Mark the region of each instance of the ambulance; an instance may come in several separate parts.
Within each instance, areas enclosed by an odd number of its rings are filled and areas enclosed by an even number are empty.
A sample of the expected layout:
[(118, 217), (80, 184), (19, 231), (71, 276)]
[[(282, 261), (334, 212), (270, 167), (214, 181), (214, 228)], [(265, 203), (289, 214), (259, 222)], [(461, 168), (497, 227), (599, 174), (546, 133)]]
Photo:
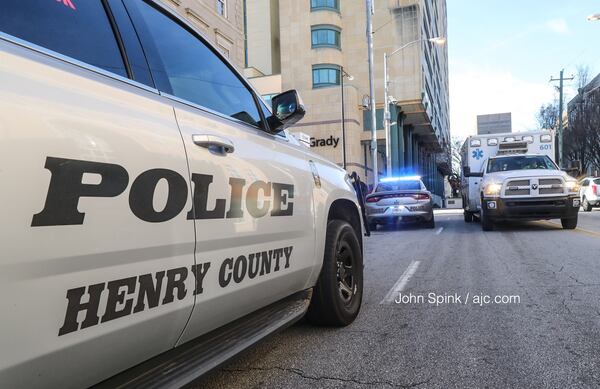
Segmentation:
[(464, 220), (468, 223), (473, 221), (475, 217), (479, 220), (484, 231), (492, 230), (496, 222), (510, 220), (523, 220), (560, 219), (564, 229), (576, 229), (578, 211), (580, 206), (579, 185), (577, 181), (559, 168), (554, 159), (555, 153), (554, 134), (550, 131), (539, 131), (469, 136), (461, 148), (462, 168), (461, 189), (464, 207)]

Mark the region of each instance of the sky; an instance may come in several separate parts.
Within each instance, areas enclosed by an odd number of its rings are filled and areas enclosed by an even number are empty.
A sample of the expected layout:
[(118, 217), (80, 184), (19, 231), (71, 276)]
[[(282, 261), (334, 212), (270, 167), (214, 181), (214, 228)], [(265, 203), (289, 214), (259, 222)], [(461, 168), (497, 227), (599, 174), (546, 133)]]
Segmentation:
[[(451, 133), (453, 137), (465, 137), (476, 133), (476, 118), (478, 114), (512, 112), (513, 132), (538, 129), (536, 114), (542, 104), (558, 101), (557, 82), (549, 83), (551, 76), (557, 79), (563, 67), (565, 78), (577, 73), (577, 66), (588, 65), (590, 79), (600, 73), (600, 21), (590, 22), (586, 19), (589, 14), (600, 13), (600, 0), (447, 0), (448, 14), (448, 36)], [(576, 81), (565, 81), (565, 105), (576, 92)]]

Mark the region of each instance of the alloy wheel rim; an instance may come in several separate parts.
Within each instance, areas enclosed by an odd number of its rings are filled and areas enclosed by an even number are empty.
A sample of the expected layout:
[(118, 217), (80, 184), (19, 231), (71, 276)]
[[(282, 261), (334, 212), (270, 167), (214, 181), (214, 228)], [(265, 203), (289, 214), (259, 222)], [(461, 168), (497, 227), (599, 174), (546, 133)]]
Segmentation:
[(350, 303), (356, 293), (357, 287), (354, 273), (355, 269), (354, 256), (350, 246), (347, 242), (341, 241), (337, 244), (335, 257), (337, 269), (337, 277), (338, 291), (342, 301), (346, 304)]

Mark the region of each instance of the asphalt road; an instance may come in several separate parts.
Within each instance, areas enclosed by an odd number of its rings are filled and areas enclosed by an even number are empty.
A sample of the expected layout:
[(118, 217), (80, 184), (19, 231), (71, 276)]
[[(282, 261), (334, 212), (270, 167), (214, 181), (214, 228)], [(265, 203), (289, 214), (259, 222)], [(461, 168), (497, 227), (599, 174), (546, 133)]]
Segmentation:
[[(320, 328), (301, 322), (259, 344), (249, 352), (206, 377), (198, 386), (205, 388), (358, 388), (421, 387), (425, 388), (600, 387), (600, 210), (590, 213), (580, 213), (580, 229), (572, 231), (561, 230), (559, 221), (522, 223), (502, 225), (494, 232), (482, 232), (479, 223), (465, 224), (461, 214), (436, 214), (436, 230), (426, 230), (413, 227), (380, 230), (365, 240), (365, 290), (362, 310), (357, 320), (349, 327), (336, 329)], [(406, 297), (415, 296), (407, 303), (382, 302), (394, 286)], [(504, 296), (506, 303), (477, 304), (476, 296)], [(443, 304), (430, 303), (430, 296), (456, 295), (456, 301), (445, 300)], [(398, 300), (399, 293), (393, 293), (393, 299)]]

